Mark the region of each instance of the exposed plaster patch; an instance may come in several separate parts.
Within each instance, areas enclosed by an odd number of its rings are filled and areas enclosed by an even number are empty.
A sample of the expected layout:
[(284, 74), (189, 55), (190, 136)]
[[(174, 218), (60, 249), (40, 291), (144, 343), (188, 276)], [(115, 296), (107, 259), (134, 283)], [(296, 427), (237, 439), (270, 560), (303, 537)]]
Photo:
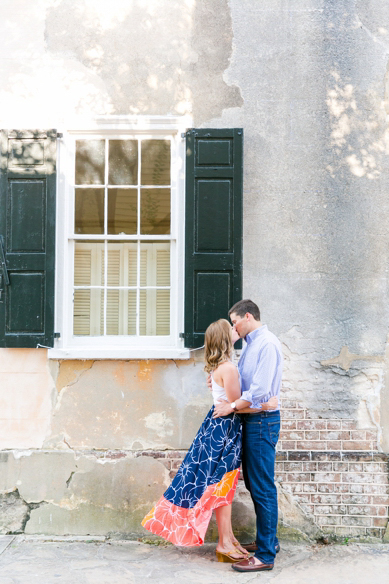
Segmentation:
[(383, 362), (383, 356), (367, 355), (359, 355), (350, 353), (348, 347), (344, 346), (341, 350), (338, 356), (334, 357), (334, 358), (321, 361), (320, 364), (325, 367), (334, 365), (338, 366), (344, 370), (348, 372), (350, 368), (353, 361), (359, 360), (366, 361)]
[(150, 429), (157, 433), (158, 437), (172, 436), (174, 427), (172, 419), (166, 416), (166, 412), (155, 412), (157, 413), (152, 413), (145, 417), (144, 420), (146, 428)]

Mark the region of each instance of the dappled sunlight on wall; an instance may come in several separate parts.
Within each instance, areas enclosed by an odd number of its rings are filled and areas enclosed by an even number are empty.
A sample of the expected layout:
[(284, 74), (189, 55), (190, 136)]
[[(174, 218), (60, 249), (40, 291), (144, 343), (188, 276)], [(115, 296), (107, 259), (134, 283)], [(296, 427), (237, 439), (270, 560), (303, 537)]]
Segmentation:
[(333, 178), (339, 169), (346, 168), (356, 177), (372, 179), (378, 178), (387, 162), (384, 158), (389, 154), (389, 131), (386, 120), (387, 116), (381, 96), (372, 89), (363, 97), (358, 96), (356, 89), (348, 79), (343, 78), (335, 69), (331, 74), (333, 81), (333, 87), (327, 91), (326, 103), (330, 114), (330, 122), (331, 128), (330, 143), (336, 155), (335, 161), (326, 167)]

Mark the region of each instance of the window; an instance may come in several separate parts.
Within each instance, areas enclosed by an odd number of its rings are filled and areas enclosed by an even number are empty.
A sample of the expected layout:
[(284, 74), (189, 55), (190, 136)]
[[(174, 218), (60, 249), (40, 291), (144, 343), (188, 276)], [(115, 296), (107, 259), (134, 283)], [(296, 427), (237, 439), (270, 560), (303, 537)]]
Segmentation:
[(66, 219), (58, 241), (64, 241), (63, 250), (59, 242), (57, 261), (63, 268), (57, 284), (57, 303), (63, 308), (57, 319), (61, 335), (56, 348), (65, 349), (76, 355), (138, 356), (189, 356), (178, 333), (183, 330), (184, 206), (184, 168), (185, 142), (181, 134), (184, 129), (176, 118), (171, 121), (158, 118), (135, 126), (130, 123), (113, 124), (110, 119), (89, 132), (65, 132), (60, 145), (59, 167), (64, 180), (61, 189), (64, 194), (62, 205), (58, 206), (57, 218), (60, 223), (62, 214)]
[(0, 347), (50, 347), (49, 356), (55, 358), (188, 358), (189, 348), (201, 347), (208, 323), (227, 315), (228, 309), (242, 295), (242, 189), (243, 131), (239, 129), (190, 129), (188, 120), (172, 117), (110, 117), (81, 130), (69, 130), (60, 135), (54, 130), (1, 130), (0, 135)]

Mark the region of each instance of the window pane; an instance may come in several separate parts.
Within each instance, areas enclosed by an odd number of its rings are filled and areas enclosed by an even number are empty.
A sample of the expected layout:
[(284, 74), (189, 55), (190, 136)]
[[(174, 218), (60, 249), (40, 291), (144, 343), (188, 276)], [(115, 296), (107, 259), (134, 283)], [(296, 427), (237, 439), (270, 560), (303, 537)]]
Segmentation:
[(84, 290), (74, 290), (74, 335), (93, 336), (99, 336), (103, 334), (103, 321), (102, 317), (104, 298), (104, 291), (97, 289), (92, 290), (88, 289)]
[(129, 290), (128, 293), (128, 330), (127, 335), (136, 335), (136, 297), (137, 295), (136, 290)]
[(100, 286), (104, 284), (104, 244), (99, 242), (82, 241), (84, 242), (75, 242), (74, 255), (74, 286)]
[(140, 286), (170, 286), (170, 243), (150, 242), (141, 242), (140, 247)]
[(137, 244), (136, 243), (132, 244), (127, 244), (128, 250), (128, 281), (126, 285), (133, 286), (137, 286)]
[(170, 335), (170, 290), (140, 290), (140, 335)]
[(77, 185), (90, 184), (105, 184), (104, 178), (105, 174), (105, 140), (76, 140), (76, 164), (75, 181)]
[(75, 233), (80, 234), (104, 234), (104, 189), (87, 188), (85, 189), (76, 189), (75, 196)]
[(108, 234), (137, 234), (137, 204), (138, 198), (137, 193), (137, 189), (124, 189), (108, 188)]
[(120, 317), (119, 308), (119, 290), (107, 290), (107, 310), (106, 333), (108, 335), (119, 335), (119, 321)]
[(141, 189), (141, 213), (140, 230), (141, 234), (151, 234), (155, 235), (168, 234), (170, 233), (170, 189)]
[(170, 185), (170, 140), (143, 140), (141, 143), (141, 185)]
[(138, 144), (136, 140), (109, 140), (109, 176), (108, 183), (114, 185), (136, 185), (138, 182)]

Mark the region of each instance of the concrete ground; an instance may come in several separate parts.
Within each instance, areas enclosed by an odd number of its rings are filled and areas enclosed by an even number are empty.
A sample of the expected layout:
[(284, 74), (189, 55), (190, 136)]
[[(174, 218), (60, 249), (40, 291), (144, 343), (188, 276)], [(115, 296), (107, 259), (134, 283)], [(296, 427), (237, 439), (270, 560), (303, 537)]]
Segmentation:
[(389, 544), (357, 544), (321, 546), (281, 542), (281, 551), (278, 555), (276, 566), (272, 572), (245, 574), (234, 572), (228, 564), (218, 563), (215, 558), (215, 544), (207, 544), (201, 548), (190, 549), (176, 548), (170, 545), (160, 546), (137, 542), (79, 538), (60, 539), (29, 536), (0, 536), (0, 584), (140, 584), (151, 582), (162, 584), (219, 584), (259, 582), (277, 584), (387, 584), (389, 580)]

